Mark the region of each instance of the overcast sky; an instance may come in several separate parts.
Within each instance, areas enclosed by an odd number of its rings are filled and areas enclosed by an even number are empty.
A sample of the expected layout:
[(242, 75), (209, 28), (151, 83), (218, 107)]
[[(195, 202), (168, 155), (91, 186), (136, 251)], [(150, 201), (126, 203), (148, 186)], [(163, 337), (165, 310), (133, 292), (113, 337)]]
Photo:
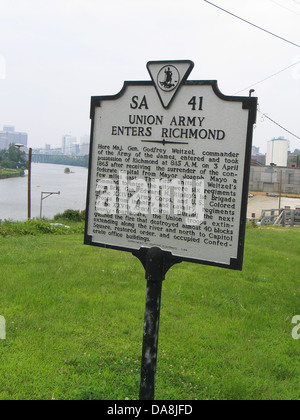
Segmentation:
[[(274, 74), (300, 60), (300, 48), (259, 30), (225, 13), (202, 0), (0, 0), (0, 131), (5, 124), (15, 125), (16, 131), (28, 132), (30, 147), (44, 147), (47, 142), (52, 147), (60, 147), (62, 135), (70, 133), (78, 138), (90, 132), (89, 108), (91, 96), (117, 94), (126, 80), (151, 80), (145, 65), (149, 60), (191, 59), (196, 65), (190, 76), (191, 80), (217, 80), (222, 94), (231, 95), (245, 88), (239, 95), (249, 95), (249, 86)], [(300, 0), (211, 0), (217, 5), (296, 44), (300, 45)], [(300, 137), (300, 63), (256, 86), (255, 94), (259, 99), (259, 109), (285, 128)], [(300, 141), (267, 119), (258, 114), (253, 143), (265, 153), (267, 141), (275, 137), (284, 136), (291, 141), (291, 149), (300, 148)]]

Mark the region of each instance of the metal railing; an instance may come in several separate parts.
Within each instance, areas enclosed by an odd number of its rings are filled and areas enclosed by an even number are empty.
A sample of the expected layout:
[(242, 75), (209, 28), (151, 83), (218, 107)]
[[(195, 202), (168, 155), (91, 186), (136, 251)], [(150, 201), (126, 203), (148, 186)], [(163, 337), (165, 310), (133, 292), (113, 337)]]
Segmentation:
[(274, 225), (289, 226), (291, 227), (300, 225), (300, 209), (296, 208), (297, 209), (290, 209), (287, 208), (283, 209), (271, 209), (263, 210), (261, 215), (259, 221), (261, 225)]

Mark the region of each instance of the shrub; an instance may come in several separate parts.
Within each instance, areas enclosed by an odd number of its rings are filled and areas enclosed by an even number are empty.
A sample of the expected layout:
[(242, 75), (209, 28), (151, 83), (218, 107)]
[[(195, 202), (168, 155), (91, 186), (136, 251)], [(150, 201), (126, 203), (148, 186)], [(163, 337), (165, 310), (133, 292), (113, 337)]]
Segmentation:
[(70, 221), (78, 222), (85, 219), (84, 218), (83, 213), (84, 213), (85, 216), (85, 212), (80, 212), (79, 210), (73, 210), (69, 209), (65, 211), (63, 212), (65, 213), (55, 215), (54, 218), (54, 220), (62, 219)]

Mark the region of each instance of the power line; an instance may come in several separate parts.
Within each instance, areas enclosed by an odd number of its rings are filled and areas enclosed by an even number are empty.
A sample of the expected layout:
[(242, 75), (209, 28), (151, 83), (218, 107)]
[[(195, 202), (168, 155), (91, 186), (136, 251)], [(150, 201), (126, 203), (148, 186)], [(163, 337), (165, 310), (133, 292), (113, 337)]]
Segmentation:
[(257, 82), (233, 94), (236, 95), (246, 90), (258, 85), (258, 84), (262, 83), (279, 74), (299, 64), (300, 64), (300, 60), (291, 65), (265, 78), (264, 79)]
[(263, 31), (286, 42), (299, 48), (300, 48), (300, 45), (286, 39), (267, 30), (261, 27), (242, 18), (225, 9), (224, 9), (209, 1), (207, 0), (203, 0), (207, 3), (215, 7), (232, 16), (238, 19)]
[(297, 15), (300, 16), (300, 13), (296, 12), (297, 11), (291, 10), (291, 9), (284, 6), (277, 2), (278, 1), (272, 0), (268, 0), (275, 4), (284, 9), (291, 12), (292, 13)]
[(285, 131), (289, 133), (291, 135), (299, 139), (300, 139), (300, 137), (297, 135), (293, 133), (275, 121), (267, 115), (262, 112), (258, 109), (258, 112), (264, 117), (268, 119), (275, 124)]

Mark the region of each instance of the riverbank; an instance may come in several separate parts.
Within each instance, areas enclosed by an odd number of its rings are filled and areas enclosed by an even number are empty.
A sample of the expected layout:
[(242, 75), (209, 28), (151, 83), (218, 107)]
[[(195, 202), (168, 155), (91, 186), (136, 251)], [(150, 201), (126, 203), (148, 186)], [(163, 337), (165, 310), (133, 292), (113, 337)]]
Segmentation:
[(0, 180), (3, 179), (19, 177), (23, 177), (24, 175), (25, 174), (23, 169), (17, 169), (19, 170), (13, 169), (0, 169)]

